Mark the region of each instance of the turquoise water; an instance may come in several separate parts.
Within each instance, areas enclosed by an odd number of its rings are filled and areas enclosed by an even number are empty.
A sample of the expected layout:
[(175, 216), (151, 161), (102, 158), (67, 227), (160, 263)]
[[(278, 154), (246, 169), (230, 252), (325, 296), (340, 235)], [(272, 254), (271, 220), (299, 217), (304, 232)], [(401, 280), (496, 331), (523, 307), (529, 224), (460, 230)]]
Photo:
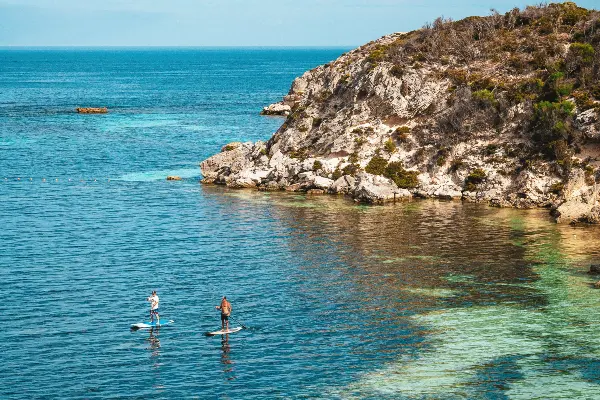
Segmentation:
[[(5, 322), (0, 333), (0, 398), (408, 398), (412, 399), (597, 398), (600, 372), (600, 291), (594, 291), (588, 265), (600, 260), (600, 230), (596, 227), (566, 227), (553, 224), (544, 210), (526, 211), (496, 209), (454, 202), (418, 201), (386, 207), (364, 207), (340, 198), (230, 190), (198, 185), (198, 162), (232, 140), (266, 140), (283, 121), (257, 115), (261, 107), (285, 95), (293, 78), (309, 68), (336, 58), (344, 49), (162, 50), (0, 50), (0, 315)], [(213, 309), (226, 294), (234, 306), (235, 325), (244, 324), (249, 328), (226, 338), (206, 338), (203, 333), (219, 327), (218, 313)], [(161, 297), (162, 317), (176, 322), (159, 330), (130, 332), (128, 325), (148, 319), (146, 298), (154, 288)], [(108, 115), (77, 115), (71, 111), (78, 106), (109, 106)], [(184, 181), (166, 182), (170, 174), (181, 175)]]

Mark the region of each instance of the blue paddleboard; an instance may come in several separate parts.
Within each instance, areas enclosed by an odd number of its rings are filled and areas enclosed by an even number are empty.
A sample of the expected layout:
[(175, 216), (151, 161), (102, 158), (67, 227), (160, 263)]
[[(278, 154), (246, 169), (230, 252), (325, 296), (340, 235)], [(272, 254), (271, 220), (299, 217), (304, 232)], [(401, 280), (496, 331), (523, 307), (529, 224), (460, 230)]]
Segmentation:
[(147, 329), (162, 326), (168, 325), (174, 323), (174, 321), (173, 320), (163, 321), (161, 320), (158, 324), (155, 320), (155, 322), (140, 323), (132, 324), (131, 327), (133, 329)]

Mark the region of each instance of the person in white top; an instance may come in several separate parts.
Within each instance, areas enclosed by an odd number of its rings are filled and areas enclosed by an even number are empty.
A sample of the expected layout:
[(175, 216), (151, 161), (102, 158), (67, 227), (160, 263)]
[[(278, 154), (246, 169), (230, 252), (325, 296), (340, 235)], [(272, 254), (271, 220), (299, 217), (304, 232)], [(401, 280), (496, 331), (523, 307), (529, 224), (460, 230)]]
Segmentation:
[(154, 316), (156, 316), (157, 322), (158, 324), (160, 320), (159, 313), (158, 308), (159, 310), (159, 297), (157, 294), (156, 290), (154, 290), (151, 296), (146, 299), (151, 303), (150, 316), (151, 322), (154, 322)]

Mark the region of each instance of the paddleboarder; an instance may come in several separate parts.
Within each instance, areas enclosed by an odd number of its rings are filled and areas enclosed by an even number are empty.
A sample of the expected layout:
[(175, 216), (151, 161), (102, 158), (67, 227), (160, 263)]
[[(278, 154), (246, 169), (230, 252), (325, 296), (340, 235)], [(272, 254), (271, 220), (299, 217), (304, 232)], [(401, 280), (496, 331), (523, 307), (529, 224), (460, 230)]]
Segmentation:
[(219, 306), (215, 306), (216, 309), (221, 311), (221, 315), (222, 329), (225, 330), (229, 330), (229, 317), (231, 313), (232, 309), (231, 304), (227, 299), (226, 296), (223, 296), (221, 303)]
[(155, 315), (157, 320), (157, 324), (160, 322), (159, 311), (158, 312), (159, 306), (159, 297), (157, 294), (156, 290), (154, 290), (151, 296), (147, 298), (147, 301), (151, 303), (150, 315), (151, 323), (154, 322), (154, 317)]

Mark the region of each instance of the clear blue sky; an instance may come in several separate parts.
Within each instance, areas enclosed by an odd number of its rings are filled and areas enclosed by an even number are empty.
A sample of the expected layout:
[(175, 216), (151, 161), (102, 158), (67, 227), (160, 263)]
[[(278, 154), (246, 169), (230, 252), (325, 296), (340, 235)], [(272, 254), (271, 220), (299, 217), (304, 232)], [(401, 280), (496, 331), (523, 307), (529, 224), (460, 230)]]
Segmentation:
[[(494, 0), (450, 1), (446, 0), (210, 0), (0, 0), (0, 46), (356, 46), (392, 32), (413, 30), (441, 15), (457, 19), (472, 15), (487, 15), (491, 7), (503, 12), (540, 1)], [(589, 8), (598, 7), (599, 0), (579, 0), (578, 5)]]

